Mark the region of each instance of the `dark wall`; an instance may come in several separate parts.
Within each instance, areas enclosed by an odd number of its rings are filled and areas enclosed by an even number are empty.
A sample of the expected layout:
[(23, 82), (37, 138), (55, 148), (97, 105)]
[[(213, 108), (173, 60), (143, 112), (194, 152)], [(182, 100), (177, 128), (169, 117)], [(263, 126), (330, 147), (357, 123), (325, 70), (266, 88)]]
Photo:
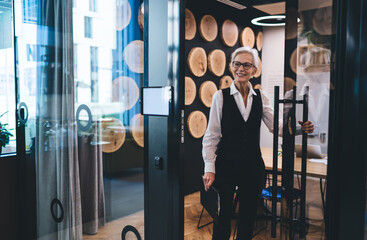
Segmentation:
[[(190, 0), (186, 0), (186, 8), (190, 10), (195, 17), (197, 29), (194, 39), (190, 40), (185, 40), (185, 61), (186, 61), (190, 50), (195, 47), (201, 47), (205, 49), (207, 56), (213, 49), (220, 49), (225, 52), (227, 64), (229, 63), (231, 54), (236, 48), (240, 47), (240, 38), (234, 47), (229, 47), (224, 44), (220, 36), (222, 23), (226, 20), (229, 19), (236, 23), (239, 31), (239, 37), (244, 27), (251, 27), (255, 34), (262, 30), (260, 27), (251, 24), (251, 19), (260, 14), (256, 9), (249, 9), (239, 10), (221, 3), (215, 1), (201, 0), (199, 5), (197, 1)], [(192, 137), (188, 130), (187, 124), (186, 124), (185, 131), (185, 148), (184, 155), (185, 159), (184, 184), (184, 191), (185, 195), (198, 191), (202, 182), (201, 177), (203, 174), (204, 165), (201, 152), (202, 150), (202, 138), (198, 139)], [(203, 77), (195, 77), (189, 70), (186, 62), (185, 71), (185, 75), (193, 79), (196, 84), (197, 93), (194, 102), (190, 105), (185, 107), (185, 124), (190, 113), (197, 110), (202, 111), (208, 120), (210, 108), (205, 107), (199, 97), (199, 90), (200, 86), (204, 81), (211, 80), (219, 87), (219, 82), (221, 78), (214, 75), (208, 69)], [(199, 25), (203, 16), (208, 14), (211, 15), (216, 19), (218, 26), (218, 34), (215, 40), (208, 42), (203, 39), (199, 32)], [(261, 82), (261, 75), (256, 80), (254, 77), (251, 81), (253, 86)], [(224, 74), (232, 77), (227, 66)]]
[(0, 225), (1, 239), (6, 239), (10, 240), (17, 239), (17, 210), (16, 206), (17, 202), (17, 180), (16, 157), (2, 157), (0, 160)]

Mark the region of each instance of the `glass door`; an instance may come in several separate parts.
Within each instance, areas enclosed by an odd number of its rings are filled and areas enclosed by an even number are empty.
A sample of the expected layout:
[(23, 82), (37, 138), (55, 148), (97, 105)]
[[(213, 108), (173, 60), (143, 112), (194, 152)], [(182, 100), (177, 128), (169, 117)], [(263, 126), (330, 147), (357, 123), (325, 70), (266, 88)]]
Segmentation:
[(76, 1), (21, 0), (15, 2), (16, 57), (18, 78), (16, 85), (18, 90), (17, 101), (21, 122), (19, 127), (24, 126), (25, 132), (25, 151), (30, 162), (34, 163), (35, 176), (34, 180), (35, 188), (34, 194), (35, 204), (36, 239), (120, 239), (125, 225), (133, 225), (122, 234), (144, 235), (144, 176), (143, 172), (144, 132), (144, 122), (140, 110), (139, 97), (143, 79), (143, 12), (140, 1), (117, 0), (105, 2), (100, 0)]
[(3, 156), (14, 153), (16, 152), (15, 127), (16, 120), (15, 119), (16, 114), (15, 97), (14, 70), (14, 56), (13, 39), (14, 35), (13, 28), (13, 6), (12, 2), (8, 1), (6, 2), (1, 2), (0, 7), (0, 83), (0, 131), (0, 155)]
[[(290, 99), (307, 100), (306, 112), (304, 110), (305, 104), (289, 105), (289, 112), (297, 112), (291, 117), (284, 114), (285, 124), (284, 129), (287, 130), (290, 125), (295, 124), (299, 121), (304, 121), (304, 116), (314, 124), (314, 132), (306, 135), (299, 135), (289, 138), (283, 137), (283, 170), (288, 163), (284, 159), (295, 159), (288, 166), (292, 171), (292, 175), (283, 172), (282, 180), (285, 187), (289, 189), (300, 189), (299, 195), (292, 196), (288, 190), (289, 194), (285, 194), (287, 198), (287, 204), (282, 204), (282, 215), (286, 215), (287, 224), (281, 224), (281, 239), (294, 239), (306, 237), (312, 239), (325, 239), (325, 226), (324, 217), (327, 170), (328, 160), (327, 155), (328, 143), (330, 88), (330, 75), (332, 58), (331, 53), (331, 43), (335, 33), (333, 26), (333, 1), (329, 0), (323, 1), (312, 1), (300, 0), (298, 1), (287, 1), (286, 5), (285, 52), (284, 97)], [(302, 158), (303, 150), (307, 151), (307, 159), (297, 160)], [(288, 152), (291, 156), (286, 158)], [(299, 198), (296, 202), (293, 198)], [(296, 92), (293, 91), (296, 86)]]

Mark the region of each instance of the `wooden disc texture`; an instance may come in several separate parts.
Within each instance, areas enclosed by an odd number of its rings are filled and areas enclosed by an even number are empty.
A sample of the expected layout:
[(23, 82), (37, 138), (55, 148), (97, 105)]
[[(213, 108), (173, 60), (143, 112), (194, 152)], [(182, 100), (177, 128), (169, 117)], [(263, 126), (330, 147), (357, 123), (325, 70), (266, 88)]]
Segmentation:
[(138, 12), (139, 10), (138, 15), (138, 19), (139, 25), (141, 30), (144, 31), (144, 2), (142, 2), (140, 6)]
[(227, 19), (227, 20), (224, 21), (222, 25), (221, 37), (225, 45), (230, 46), (228, 47), (233, 47), (236, 43), (238, 39), (238, 28), (236, 24), (232, 21)]
[(191, 105), (193, 102), (196, 96), (196, 85), (194, 81), (189, 77), (185, 77), (185, 105)]
[(289, 63), (292, 71), (295, 73), (297, 73), (297, 48), (295, 49), (294, 50), (291, 55)]
[(197, 29), (195, 18), (193, 14), (189, 9), (185, 9), (185, 40), (191, 40), (195, 37), (196, 33), (196, 29)]
[(298, 25), (299, 25), (297, 21), (298, 15), (299, 15), (297, 10), (293, 8), (289, 8), (288, 10), (287, 8), (285, 23), (285, 39), (288, 40), (296, 38), (298, 33)]
[(211, 107), (212, 99), (213, 96), (216, 91), (218, 90), (214, 82), (210, 81), (206, 81), (202, 83), (199, 90), (199, 95), (202, 102), (207, 108)]
[(263, 90), (262, 89), (262, 88), (261, 84), (257, 84), (252, 88), (257, 89)]
[(253, 30), (249, 27), (245, 27), (242, 32), (241, 35), (241, 45), (243, 46), (247, 46), (251, 48), (255, 47), (254, 46), (255, 40), (255, 36)]
[(226, 75), (224, 76), (220, 79), (219, 88), (220, 89), (222, 89), (230, 87), (231, 83), (232, 85), (233, 80), (230, 76)]
[(102, 151), (106, 153), (111, 153), (117, 151), (123, 144), (125, 140), (126, 136), (126, 132), (125, 128), (123, 124), (119, 119), (115, 118), (110, 118), (114, 121), (102, 121), (101, 127), (102, 129), (102, 141), (105, 142), (109, 142), (107, 143), (102, 145)]
[(128, 0), (117, 0), (116, 3), (116, 30), (120, 31), (124, 29), (130, 23), (131, 17), (131, 8)]
[(201, 20), (199, 29), (200, 31), (200, 33), (203, 39), (209, 42), (213, 41), (217, 36), (218, 32), (218, 28), (217, 23), (214, 17), (210, 15), (205, 15)]
[(117, 109), (120, 110), (126, 110), (130, 109), (135, 105), (139, 98), (139, 89), (136, 83), (132, 78), (125, 76), (121, 76), (113, 80), (112, 85), (112, 101), (115, 102), (121, 102), (122, 104), (122, 109)]
[(262, 50), (263, 42), (263, 34), (262, 32), (258, 32), (256, 39), (256, 42), (257, 50), (260, 51)]
[(134, 115), (130, 122), (130, 127), (131, 133), (134, 139), (138, 146), (143, 147), (144, 147), (144, 116), (139, 113), (139, 114)]
[(333, 31), (332, 30), (332, 8), (330, 5), (329, 7), (325, 7), (317, 9), (312, 20), (313, 26), (316, 32), (321, 35), (331, 35)]
[(192, 48), (188, 56), (188, 58), (187, 60), (189, 69), (193, 75), (197, 76), (198, 77), (202, 77), (205, 73), (207, 69), (207, 58), (206, 53), (204, 49), (200, 47), (194, 47), (196, 48)]
[(254, 75), (255, 78), (257, 78), (261, 75), (262, 71), (262, 63), (260, 57), (258, 57), (258, 63), (259, 61), (256, 73)]
[(284, 92), (285, 92), (289, 91), (293, 89), (293, 87), (297, 85), (295, 81), (294, 79), (293, 81), (293, 79), (289, 77), (285, 77), (284, 80)]
[(201, 138), (204, 134), (206, 130), (207, 126), (207, 119), (205, 115), (205, 114), (200, 111), (194, 111), (190, 113), (190, 114), (187, 121), (188, 126), (188, 130), (191, 135), (195, 138)]
[(219, 49), (214, 49), (216, 50), (211, 51), (208, 56), (208, 65), (210, 72), (211, 72), (218, 77), (223, 75), (225, 70), (226, 64), (226, 57), (224, 51), (223, 51)]
[(123, 56), (126, 63), (130, 70), (137, 73), (143, 73), (144, 71), (144, 45), (143, 41), (139, 40), (135, 40), (135, 41), (130, 42), (125, 48), (123, 52)]

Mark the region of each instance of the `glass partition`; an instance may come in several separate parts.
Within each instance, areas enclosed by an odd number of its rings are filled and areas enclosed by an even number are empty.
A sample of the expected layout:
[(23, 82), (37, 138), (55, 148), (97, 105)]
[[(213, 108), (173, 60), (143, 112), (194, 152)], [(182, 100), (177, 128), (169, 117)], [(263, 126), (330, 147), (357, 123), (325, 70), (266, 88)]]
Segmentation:
[(25, 124), (26, 150), (36, 166), (37, 230), (37, 239), (101, 239), (101, 235), (107, 239), (121, 238), (122, 229), (127, 225), (132, 225), (143, 237), (144, 231), (144, 181), (143, 177), (144, 123), (139, 104), (140, 89), (142, 85), (144, 56), (142, 27), (138, 22), (143, 20), (140, 8), (142, 2), (124, 0), (108, 1), (94, 0), (76, 1), (16, 0), (16, 19), (17, 55), (19, 78), (17, 84), (19, 99), (28, 110), (28, 118)]
[(9, 153), (15, 153), (16, 151), (15, 125), (16, 121), (15, 119), (16, 113), (15, 85), (14, 66), (14, 47), (13, 42), (14, 38), (13, 23), (13, 5), (11, 1), (1, 2), (0, 9), (0, 104), (0, 152), (0, 156)]
[[(291, 220), (293, 225), (282, 227), (281, 231), (281, 239), (287, 239), (293, 234), (292, 239), (301, 238), (306, 235), (308, 239), (325, 239), (325, 231), (324, 214), (328, 157), (327, 159), (329, 119), (330, 85), (330, 68), (332, 60), (331, 51), (331, 42), (334, 32), (332, 18), (332, 0), (318, 1), (299, 0), (297, 4), (288, 0), (286, 11), (287, 17), (290, 21), (286, 22), (285, 44), (286, 49), (285, 60), (284, 97), (290, 99), (307, 100), (307, 112), (303, 111), (304, 104), (297, 104), (295, 122), (303, 121), (303, 116), (307, 114), (307, 119), (314, 124), (314, 131), (306, 136), (299, 135), (295, 137), (294, 155), (295, 153), (294, 169), (295, 175), (288, 179), (283, 176), (282, 181), (290, 181), (294, 188), (301, 189), (300, 200), (300, 206), (294, 205), (293, 210), (295, 221)], [(302, 159), (302, 144), (307, 144), (307, 157), (303, 166), (304, 174), (296, 173), (297, 169), (302, 169), (297, 159)], [(288, 203), (287, 207), (282, 206), (282, 211), (287, 212), (290, 207)], [(293, 227), (294, 234), (289, 228)], [(295, 93), (293, 87), (298, 88)], [(290, 200), (292, 205), (295, 200)]]
[[(330, 77), (331, 49), (331, 38), (333, 33), (332, 24), (332, 1), (313, 1), (299, 0), (299, 14), (300, 22), (298, 25), (297, 47), (291, 56), (290, 61), (291, 68), (296, 74), (297, 89), (298, 89), (297, 95), (302, 96), (308, 91), (308, 97), (309, 119), (314, 123), (315, 129), (313, 133), (308, 135), (308, 143), (313, 145), (320, 146), (322, 157), (326, 157), (328, 140), (327, 138), (328, 134), (329, 109)], [(302, 111), (297, 111), (301, 120)], [(291, 81), (289, 78), (285, 81)]]

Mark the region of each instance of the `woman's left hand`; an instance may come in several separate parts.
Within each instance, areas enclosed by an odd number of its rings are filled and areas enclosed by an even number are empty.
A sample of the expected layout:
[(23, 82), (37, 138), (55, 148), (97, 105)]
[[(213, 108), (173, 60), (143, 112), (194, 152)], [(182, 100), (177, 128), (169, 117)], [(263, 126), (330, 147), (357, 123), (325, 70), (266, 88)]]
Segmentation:
[(312, 133), (314, 130), (314, 126), (312, 122), (310, 121), (306, 121), (304, 124), (302, 121), (298, 121), (299, 123), (302, 127), (301, 126), (302, 131), (305, 131), (307, 133)]

